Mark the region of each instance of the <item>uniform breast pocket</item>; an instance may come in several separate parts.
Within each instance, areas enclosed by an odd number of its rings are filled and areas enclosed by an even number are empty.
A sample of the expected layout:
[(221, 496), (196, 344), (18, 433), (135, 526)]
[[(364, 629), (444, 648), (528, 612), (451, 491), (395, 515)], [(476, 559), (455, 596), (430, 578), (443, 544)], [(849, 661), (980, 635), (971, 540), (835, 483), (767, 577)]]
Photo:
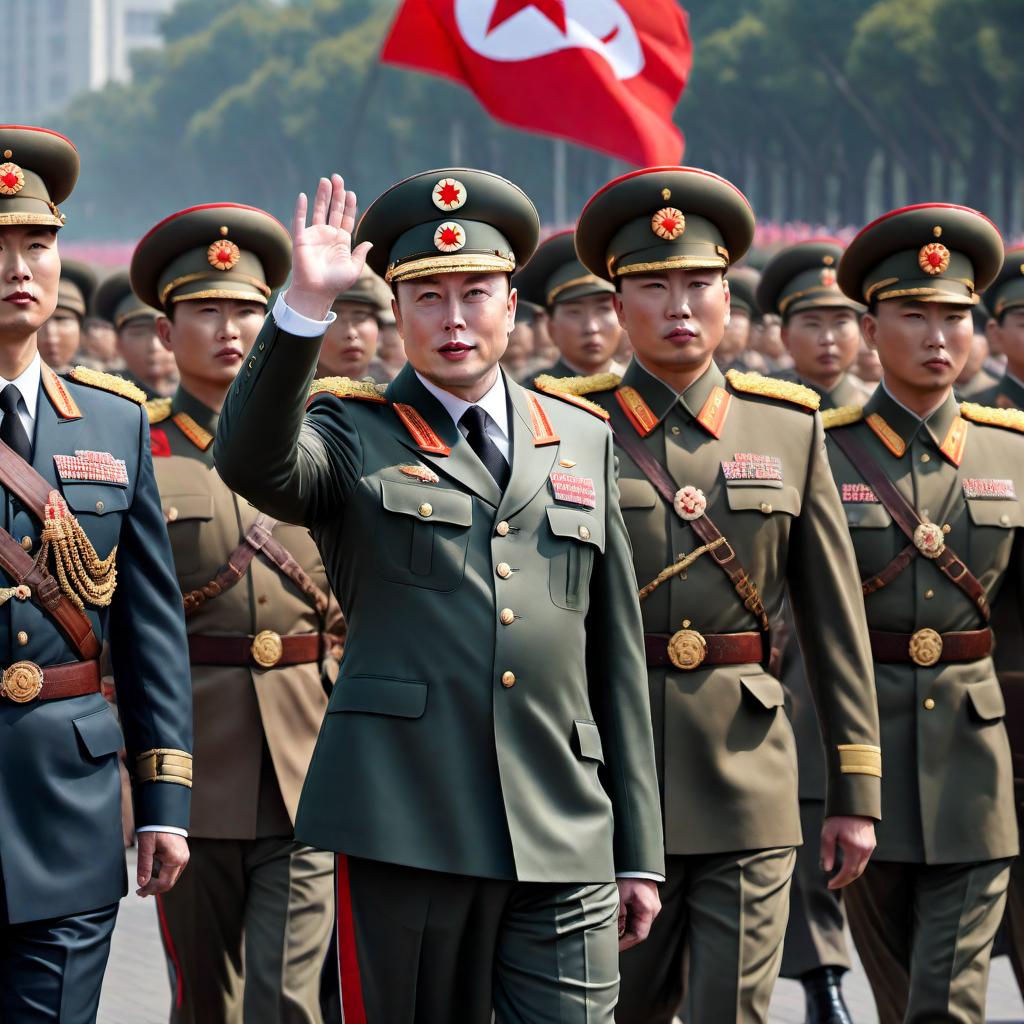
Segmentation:
[(160, 495), (172, 549), (176, 572), (179, 577), (186, 577), (198, 571), (201, 564), (201, 531), (204, 525), (212, 520), (214, 512), (214, 497), (208, 493), (168, 493)]
[(777, 483), (739, 481), (729, 483), (726, 488), (729, 509), (736, 512), (755, 512), (764, 517), (781, 516), (776, 521), (787, 526), (790, 518), (799, 515), (801, 506), (800, 492), (794, 487)]
[(381, 480), (382, 513), (377, 524), (375, 549), (377, 565), (383, 579), (393, 583), (404, 584), (441, 592), (452, 592), (463, 580), (473, 509), (471, 496), (460, 491)]
[(989, 570), (1003, 571), (1008, 564), (1016, 529), (1024, 524), (1021, 505), (1015, 500), (965, 499), (972, 525), (977, 529), (971, 529), (967, 558), (974, 572), (980, 575)]
[(121, 518), (128, 506), (127, 489), (118, 485), (89, 482), (85, 483), (66, 483), (62, 485), (62, 492), (68, 506), (85, 530), (98, 555), (105, 558), (117, 542), (120, 529)]
[(844, 504), (844, 511), (854, 545), (858, 566), (863, 577), (880, 570), (897, 555), (897, 532), (890, 528), (893, 524), (892, 518), (882, 504), (871, 502)]
[(589, 587), (595, 553), (604, 551), (604, 522), (585, 510), (566, 507), (548, 507), (546, 511), (550, 530), (554, 540), (552, 553), (549, 559), (550, 570), (550, 594), (554, 605), (567, 610), (586, 611), (588, 606)]

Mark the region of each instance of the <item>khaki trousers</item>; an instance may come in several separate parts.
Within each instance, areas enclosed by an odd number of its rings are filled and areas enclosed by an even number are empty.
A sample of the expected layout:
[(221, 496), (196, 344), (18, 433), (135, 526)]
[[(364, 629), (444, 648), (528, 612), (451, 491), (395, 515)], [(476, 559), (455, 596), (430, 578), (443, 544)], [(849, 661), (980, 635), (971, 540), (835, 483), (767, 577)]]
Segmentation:
[(172, 1024), (322, 1024), (319, 1003), (320, 976), (333, 923), (333, 859), (330, 853), (315, 851), (290, 839), (220, 840), (190, 839), (190, 863), (173, 889), (158, 899), (161, 933), (171, 975)]
[(682, 1016), (688, 1024), (762, 1024), (766, 1022), (771, 995), (779, 970), (786, 924), (788, 894), (795, 858), (793, 847), (746, 852), (695, 856), (667, 856), (667, 879), (661, 890), (662, 910), (645, 942), (621, 954), (621, 994), (615, 1017), (617, 1024), (671, 1024), (686, 991), (686, 1006)]
[(975, 1024), (984, 1020), (991, 947), (1003, 913), (1011, 862), (1005, 859), (971, 864), (932, 865), (871, 861), (862, 877), (845, 889), (846, 908), (853, 937), (870, 982), (882, 1024)]
[(615, 884), (518, 883), (433, 872), (341, 855), (337, 860), (337, 911), (340, 982), (345, 1024), (489, 1024), (493, 1020), (500, 1024), (611, 1024), (618, 984), (617, 945), (618, 890)]

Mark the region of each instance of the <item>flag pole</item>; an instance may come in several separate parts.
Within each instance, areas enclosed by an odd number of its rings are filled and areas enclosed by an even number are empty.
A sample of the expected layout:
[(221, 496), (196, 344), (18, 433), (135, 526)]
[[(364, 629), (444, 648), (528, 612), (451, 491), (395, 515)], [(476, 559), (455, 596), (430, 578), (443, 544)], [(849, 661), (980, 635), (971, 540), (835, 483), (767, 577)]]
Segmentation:
[(564, 140), (556, 138), (553, 142), (553, 148), (552, 152), (553, 162), (552, 172), (554, 220), (556, 226), (560, 227), (564, 226), (567, 220), (566, 144)]

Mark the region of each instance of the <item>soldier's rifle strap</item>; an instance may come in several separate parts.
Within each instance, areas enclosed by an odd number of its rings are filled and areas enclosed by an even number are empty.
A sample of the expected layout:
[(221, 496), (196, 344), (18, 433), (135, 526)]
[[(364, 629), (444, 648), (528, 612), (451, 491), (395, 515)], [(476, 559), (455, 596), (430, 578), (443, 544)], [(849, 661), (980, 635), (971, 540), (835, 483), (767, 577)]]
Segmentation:
[[(100, 645), (88, 615), (77, 607), (62, 591), (58, 582), (45, 566), (39, 565), (6, 530), (0, 528), (0, 566), (16, 584), (29, 586), (33, 599), (54, 622), (82, 660), (91, 660), (99, 657)], [(45, 511), (52, 485), (6, 444), (0, 440), (0, 483), (18, 499), (41, 523), (45, 523)]]
[[(915, 530), (926, 523), (848, 427), (829, 430), (829, 437), (839, 448), (872, 489), (876, 497), (911, 543), (877, 574), (861, 583), (864, 594), (870, 594), (891, 582), (921, 553), (914, 542)], [(947, 544), (938, 556), (931, 560), (936, 567), (969, 598), (978, 610), (985, 622), (989, 621), (991, 614), (984, 587), (952, 549)]]
[[(762, 631), (767, 638), (770, 628), (769, 619), (756, 585), (745, 569), (732, 547), (713, 521), (706, 512), (699, 517), (689, 521), (698, 537), (708, 546), (708, 554), (728, 577), (746, 608), (758, 619)], [(646, 448), (639, 436), (623, 431), (612, 429), (616, 443), (627, 453), (669, 506), (673, 509), (677, 485), (668, 472)]]

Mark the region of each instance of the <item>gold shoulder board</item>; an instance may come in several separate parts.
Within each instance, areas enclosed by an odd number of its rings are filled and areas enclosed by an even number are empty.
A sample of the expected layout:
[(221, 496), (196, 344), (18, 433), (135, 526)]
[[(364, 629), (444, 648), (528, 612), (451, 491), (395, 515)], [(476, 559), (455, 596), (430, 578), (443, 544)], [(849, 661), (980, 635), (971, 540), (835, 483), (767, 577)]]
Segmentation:
[(150, 425), (157, 424), (164, 421), (170, 417), (172, 408), (172, 399), (169, 397), (159, 397), (148, 400), (145, 404), (145, 407)]
[(755, 372), (741, 372), (734, 369), (727, 372), (726, 377), (730, 385), (738, 391), (786, 401), (812, 411), (818, 410), (820, 403), (820, 397), (815, 391), (801, 384), (767, 377)]
[(855, 405), (848, 405), (822, 411), (821, 416), (825, 430), (835, 427), (840, 427), (861, 421), (863, 417), (863, 407)]
[(82, 366), (76, 366), (69, 372), (68, 376), (78, 383), (106, 391), (130, 400), (142, 405), (146, 403), (147, 399), (146, 393), (131, 382), (120, 376)]
[(985, 406), (975, 403), (965, 402), (960, 405), (961, 415), (968, 420), (979, 423), (1013, 430), (1024, 433), (1024, 411), (1016, 409), (1000, 408)]
[(309, 399), (311, 400), (319, 394), (328, 393), (340, 398), (350, 398), (379, 403), (386, 403), (385, 396), (386, 386), (369, 381), (358, 381), (347, 377), (333, 376), (314, 380), (311, 385)]
[(547, 374), (540, 375), (534, 381), (534, 386), (543, 393), (562, 400), (583, 409), (604, 420), (609, 419), (609, 414), (599, 405), (583, 396), (588, 394), (613, 390), (619, 386), (621, 379), (618, 375), (611, 373), (604, 373), (582, 377), (557, 378)]

